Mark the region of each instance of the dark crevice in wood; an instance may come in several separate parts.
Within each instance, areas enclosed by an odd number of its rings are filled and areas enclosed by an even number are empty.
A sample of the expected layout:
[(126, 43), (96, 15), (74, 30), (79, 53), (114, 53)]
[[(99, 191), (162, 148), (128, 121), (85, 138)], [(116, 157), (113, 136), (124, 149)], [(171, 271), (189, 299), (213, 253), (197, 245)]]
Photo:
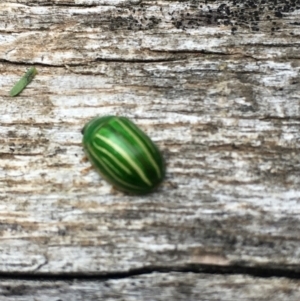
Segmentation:
[[(34, 66), (49, 67), (49, 68), (52, 67), (58, 68), (59, 67), (65, 67), (65, 65), (63, 64), (48, 64), (32, 62), (24, 62), (12, 61), (4, 59), (0, 59), (0, 63), (11, 64), (22, 66), (30, 67), (34, 65)], [(72, 65), (73, 66), (77, 66), (86, 65), (84, 64), (72, 64)], [(67, 64), (70, 65), (71, 65), (71, 64)]]
[(265, 120), (269, 121), (273, 120), (284, 121), (300, 121), (300, 117), (296, 116), (269, 116), (271, 115), (262, 117), (258, 118), (261, 120)]
[(129, 63), (155, 63), (177, 61), (181, 61), (185, 58), (176, 58), (172, 57), (174, 58), (156, 59), (122, 59), (124, 58), (116, 59), (97, 58), (94, 60), (97, 62), (104, 62)]
[[(159, 50), (147, 49), (150, 51), (154, 53), (160, 53), (158, 54), (166, 53), (176, 55), (180, 54), (185, 56), (189, 55), (201, 55), (206, 56), (204, 55), (215, 56), (219, 56), (239, 58), (248, 58), (253, 60), (254, 61), (263, 61), (278, 60), (277, 58), (273, 57), (256, 57), (253, 55), (247, 53), (239, 52), (231, 52), (217, 51), (203, 50), (205, 49), (199, 50), (190, 50), (186, 49), (178, 50)], [(282, 44), (284, 45), (274, 44), (266, 45), (260, 44), (256, 44), (265, 47), (269, 47), (270, 45), (270, 48), (275, 47), (286, 47), (284, 48), (294, 47), (294, 44)], [(293, 55), (294, 56), (286, 56), (285, 58), (286, 60), (291, 59), (297, 60), (300, 58)], [(247, 45), (243, 45), (245, 49), (246, 47), (247, 49)]]
[[(49, 3), (36, 3), (32, 1), (30, 2), (25, 4), (23, 3), (21, 4), (25, 7), (49, 7), (56, 8), (54, 7), (65, 8), (80, 8), (82, 7), (87, 8), (91, 8), (95, 7), (100, 6), (99, 4), (91, 4), (85, 3), (81, 5), (79, 4), (76, 5), (76, 4), (70, 1), (70, 3), (69, 3), (66, 1), (65, 3), (61, 3), (57, 1), (53, 2), (49, 1)], [(101, 4), (102, 7), (103, 6), (108, 6), (110, 5)]]
[(0, 281), (5, 279), (31, 281), (70, 281), (74, 280), (91, 281), (105, 281), (117, 279), (122, 279), (154, 273), (170, 273), (174, 272), (187, 273), (217, 275), (241, 275), (262, 278), (270, 278), (275, 277), (293, 279), (300, 279), (300, 270), (293, 270), (265, 267), (241, 267), (239, 266), (223, 267), (215, 265), (191, 265), (186, 267), (149, 267), (134, 269), (127, 272), (95, 273), (94, 274), (72, 273), (49, 274), (47, 273), (8, 273), (4, 272), (0, 273)]
[(59, 67), (70, 69), (67, 67), (82, 67), (87, 66), (91, 63), (95, 62), (99, 62), (120, 63), (130, 63), (128, 64), (137, 63), (145, 63), (143, 64), (152, 63), (159, 63), (170, 62), (181, 61), (184, 59), (180, 57), (181, 58), (176, 58), (154, 59), (125, 59), (121, 58), (119, 59), (97, 58), (93, 60), (88, 62), (78, 63), (56, 64), (49, 64), (38, 62), (22, 62), (12, 61), (4, 59), (0, 59), (0, 63), (7, 63), (22, 66), (27, 66), (28, 68), (34, 65), (34, 66), (38, 67), (38, 66), (51, 68), (52, 67), (58, 68)]

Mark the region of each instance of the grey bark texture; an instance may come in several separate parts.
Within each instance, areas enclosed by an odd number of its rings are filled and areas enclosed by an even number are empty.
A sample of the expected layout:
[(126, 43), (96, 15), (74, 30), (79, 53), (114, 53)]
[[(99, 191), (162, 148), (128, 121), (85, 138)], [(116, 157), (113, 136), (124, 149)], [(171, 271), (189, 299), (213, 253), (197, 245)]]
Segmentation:
[[(3, 300), (53, 300), (33, 295), (39, 291), (56, 292), (55, 298), (64, 300), (60, 288), (73, 295), (65, 300), (81, 300), (76, 291), (91, 292), (85, 299), (108, 298), (113, 300), (184, 300), (238, 300), (280, 300), (299, 300), (300, 256), (300, 131), (300, 54), (299, 50), (300, 28), (300, 1), (144, 1), (48, 0), (12, 1), (0, 2), (0, 272), (9, 287), (24, 286), (27, 291), (14, 299), (7, 297), (2, 285)], [(145, 131), (162, 150), (167, 166), (167, 177), (156, 192), (145, 196), (131, 196), (117, 192), (96, 173), (84, 159), (81, 130), (85, 123), (97, 115), (115, 115), (129, 117)], [(39, 73), (23, 92), (15, 98), (9, 97), (8, 91), (30, 66), (36, 66)], [(111, 281), (118, 288), (115, 296), (109, 296), (98, 288)], [(134, 278), (148, 283), (131, 287), (122, 299), (122, 290)], [(275, 277), (262, 279), (257, 271)], [(44, 282), (25, 278), (44, 276)], [(71, 279), (72, 275), (81, 279), (76, 282), (58, 277)], [(121, 273), (122, 277), (114, 280), (109, 278)], [(259, 290), (269, 292), (259, 298)], [(170, 280), (167, 290), (163, 279)], [(178, 285), (184, 292), (177, 294)], [(49, 279), (58, 276), (57, 283)], [(189, 296), (185, 288), (193, 291)], [(208, 283), (216, 283), (212, 289)]]
[(191, 300), (229, 301), (236, 300), (278, 301), (281, 300), (298, 301), (300, 297), (299, 281), (281, 278), (258, 279), (242, 275), (229, 275), (231, 276), (185, 273), (152, 273), (152, 274), (129, 277), (125, 279), (110, 280), (102, 281), (98, 280), (88, 281), (77, 280), (63, 281), (28, 281), (26, 282), (18, 280), (11, 281), (7, 280), (1, 281), (0, 286), (1, 300), (10, 301), (51, 301), (64, 300), (71, 300), (75, 301), (86, 300), (121, 300), (128, 301), (137, 300), (156, 301), (172, 300), (176, 301)]

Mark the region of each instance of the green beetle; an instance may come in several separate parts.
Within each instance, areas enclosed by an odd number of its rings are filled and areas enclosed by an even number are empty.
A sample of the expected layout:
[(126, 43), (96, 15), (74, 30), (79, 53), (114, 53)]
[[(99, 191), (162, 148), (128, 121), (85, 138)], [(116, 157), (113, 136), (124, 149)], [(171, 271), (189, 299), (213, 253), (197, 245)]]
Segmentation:
[(161, 153), (157, 147), (145, 133), (126, 117), (108, 116), (97, 117), (88, 122), (84, 127), (82, 131), (83, 135), (83, 144), (85, 152), (88, 158), (102, 176), (115, 187), (121, 191), (133, 194), (145, 194), (150, 192), (158, 186), (165, 176), (165, 167), (163, 158)]

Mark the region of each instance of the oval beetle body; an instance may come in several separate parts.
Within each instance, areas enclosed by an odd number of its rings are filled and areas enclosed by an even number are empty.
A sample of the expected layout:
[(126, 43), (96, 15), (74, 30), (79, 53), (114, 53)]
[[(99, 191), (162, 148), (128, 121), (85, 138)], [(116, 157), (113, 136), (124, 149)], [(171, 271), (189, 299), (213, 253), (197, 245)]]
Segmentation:
[(126, 117), (108, 116), (97, 117), (88, 122), (83, 129), (83, 144), (85, 152), (88, 158), (102, 176), (115, 187), (121, 191), (133, 194), (145, 194), (150, 192), (158, 186), (165, 176), (165, 170), (164, 161), (160, 151), (147, 135)]

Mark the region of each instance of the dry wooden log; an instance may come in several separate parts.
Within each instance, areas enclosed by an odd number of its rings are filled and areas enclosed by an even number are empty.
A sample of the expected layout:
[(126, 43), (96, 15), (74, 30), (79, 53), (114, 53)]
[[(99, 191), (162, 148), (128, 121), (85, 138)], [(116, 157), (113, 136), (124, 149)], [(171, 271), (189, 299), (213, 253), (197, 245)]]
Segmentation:
[[(236, 6), (230, 1), (198, 1), (143, 1), (138, 4), (128, 1), (7, 1), (0, 4), (0, 113), (0, 254), (0, 272), (10, 272), (106, 274), (151, 267), (177, 268), (206, 265), (275, 268), (299, 271), (300, 156), (299, 61), (299, 3), (293, 1), (284, 12), (284, 1), (262, 3), (257, 7)], [(97, 115), (115, 114), (130, 117), (147, 132), (163, 151), (167, 164), (167, 178), (157, 192), (144, 197), (128, 196), (116, 192), (93, 171), (84, 172), (91, 165), (83, 160), (80, 131), (86, 121)], [(30, 65), (35, 65), (39, 73), (31, 84), (16, 98), (8, 97), (8, 90)], [(227, 6), (239, 16), (229, 15)]]

